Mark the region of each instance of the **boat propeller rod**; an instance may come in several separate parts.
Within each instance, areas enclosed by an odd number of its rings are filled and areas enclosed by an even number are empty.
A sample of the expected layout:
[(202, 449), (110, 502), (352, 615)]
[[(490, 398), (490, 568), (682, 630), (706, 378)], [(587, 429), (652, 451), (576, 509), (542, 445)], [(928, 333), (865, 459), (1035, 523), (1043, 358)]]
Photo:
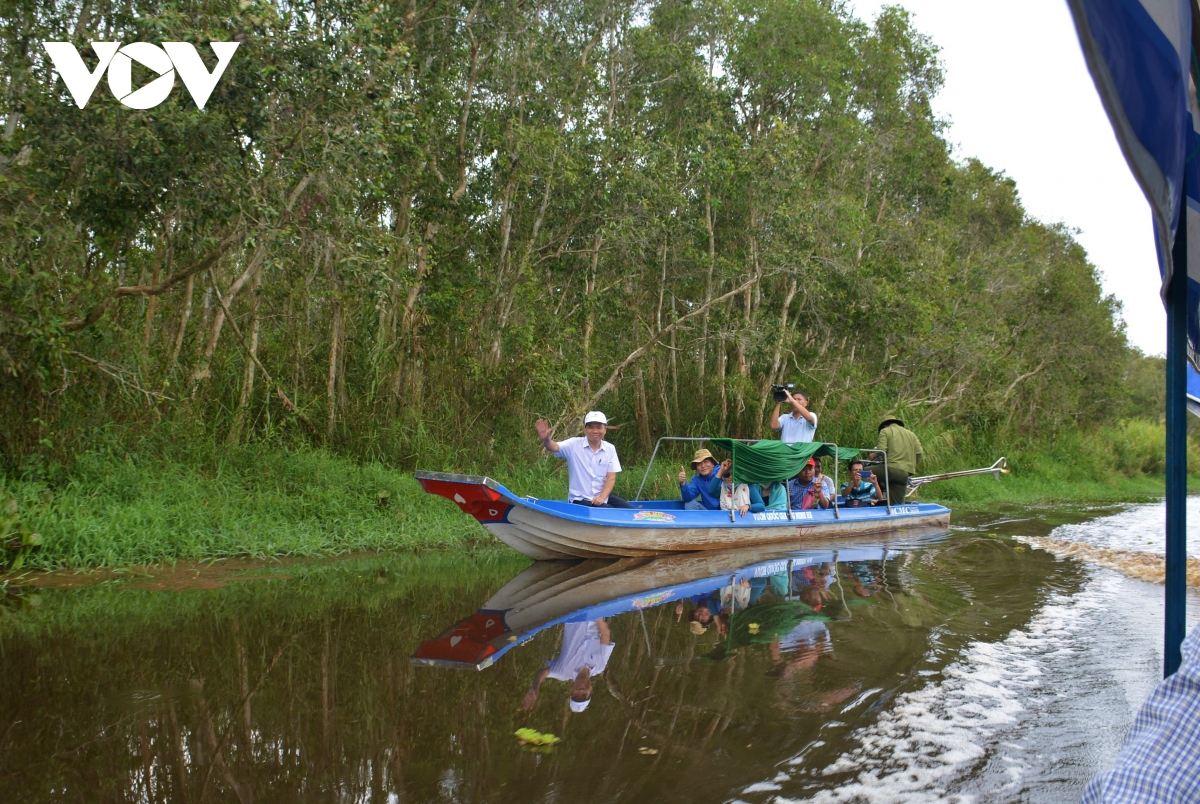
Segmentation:
[(998, 482), (1001, 474), (1008, 474), (1007, 461), (1005, 457), (1001, 457), (989, 467), (930, 475), (926, 476), (910, 477), (906, 496), (910, 495), (917, 489), (924, 484), (936, 481), (967, 476), (985, 474), (992, 474)]

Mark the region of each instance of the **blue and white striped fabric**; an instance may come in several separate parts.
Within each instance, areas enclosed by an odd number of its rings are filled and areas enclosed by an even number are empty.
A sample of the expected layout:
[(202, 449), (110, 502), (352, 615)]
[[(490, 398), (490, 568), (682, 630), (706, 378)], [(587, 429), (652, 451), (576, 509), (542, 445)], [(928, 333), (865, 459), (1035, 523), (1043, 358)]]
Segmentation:
[(1183, 662), (1179, 670), (1158, 685), (1142, 706), (1114, 767), (1094, 777), (1085, 789), (1082, 799), (1083, 804), (1134, 804), (1168, 802), (1189, 804), (1200, 801), (1200, 627), (1194, 629), (1182, 645)]
[(1186, 218), (1188, 227), (1188, 358), (1193, 367), (1200, 352), (1200, 321), (1196, 315), (1200, 299), (1200, 159), (1193, 158), (1200, 150), (1200, 136), (1195, 127), (1200, 115), (1189, 67), (1193, 61), (1191, 0), (1068, 0), (1088, 66), (1123, 153), (1151, 206), (1163, 285), (1172, 273), (1171, 249), (1181, 210), (1185, 208), (1180, 190), (1187, 170)]

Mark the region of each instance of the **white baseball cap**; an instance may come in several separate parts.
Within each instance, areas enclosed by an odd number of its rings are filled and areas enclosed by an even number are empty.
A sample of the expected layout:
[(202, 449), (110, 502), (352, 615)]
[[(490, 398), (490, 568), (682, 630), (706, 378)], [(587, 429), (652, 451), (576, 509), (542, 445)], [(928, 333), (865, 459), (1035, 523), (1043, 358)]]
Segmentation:
[(591, 698), (583, 701), (576, 701), (572, 699), (570, 701), (570, 710), (575, 713), (583, 712), (589, 706)]
[(584, 425), (596, 422), (607, 425), (607, 419), (604, 413), (597, 411), (590, 411), (584, 416)]

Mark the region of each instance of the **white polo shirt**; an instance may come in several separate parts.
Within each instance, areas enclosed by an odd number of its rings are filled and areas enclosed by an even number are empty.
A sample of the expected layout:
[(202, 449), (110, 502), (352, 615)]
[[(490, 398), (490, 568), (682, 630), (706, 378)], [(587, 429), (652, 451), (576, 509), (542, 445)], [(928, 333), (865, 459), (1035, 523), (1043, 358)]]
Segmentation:
[(781, 442), (788, 443), (813, 442), (815, 433), (817, 413), (813, 412), (814, 421), (810, 423), (804, 416), (796, 417), (789, 413), (780, 416), (781, 431)]
[(601, 674), (604, 670), (615, 647), (613, 643), (606, 645), (602, 644), (598, 625), (594, 620), (584, 622), (568, 623), (564, 625), (563, 643), (558, 657), (547, 663), (550, 678), (566, 681), (573, 681), (583, 667), (589, 666), (592, 677)]
[(559, 450), (553, 454), (567, 461), (569, 480), (568, 501), (591, 500), (603, 491), (606, 477), (609, 472), (618, 473), (622, 471), (615, 447), (607, 441), (602, 441), (599, 449), (593, 452), (585, 437), (573, 437), (558, 442)]

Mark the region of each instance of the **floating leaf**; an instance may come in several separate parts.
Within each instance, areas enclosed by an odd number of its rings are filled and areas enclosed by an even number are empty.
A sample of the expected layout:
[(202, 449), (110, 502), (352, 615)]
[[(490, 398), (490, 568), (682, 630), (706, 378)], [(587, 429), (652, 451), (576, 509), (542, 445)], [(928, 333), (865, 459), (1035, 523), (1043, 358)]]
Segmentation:
[(514, 734), (521, 745), (549, 746), (560, 742), (560, 738), (548, 733), (544, 734), (530, 728), (522, 728), (517, 730)]

